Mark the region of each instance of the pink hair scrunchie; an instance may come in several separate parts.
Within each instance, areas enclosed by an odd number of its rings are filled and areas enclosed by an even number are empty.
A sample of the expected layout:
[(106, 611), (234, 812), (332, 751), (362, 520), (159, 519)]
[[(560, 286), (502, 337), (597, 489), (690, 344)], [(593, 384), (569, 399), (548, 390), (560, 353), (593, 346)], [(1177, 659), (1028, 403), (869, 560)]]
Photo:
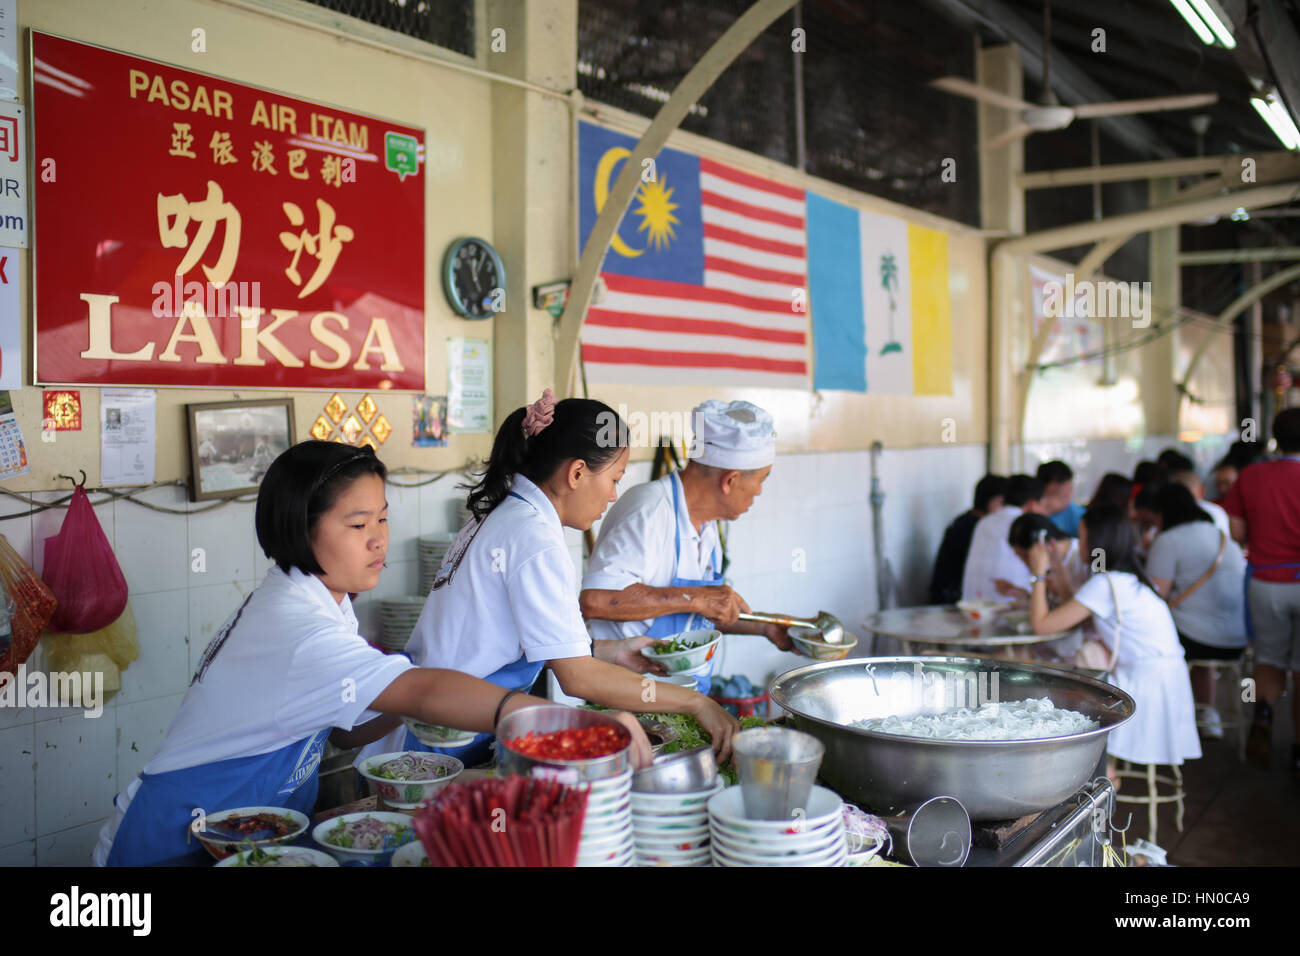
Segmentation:
[(523, 426), (523, 431), (526, 437), (533, 437), (552, 423), (556, 401), (552, 391), (548, 386), (537, 401), (527, 406)]

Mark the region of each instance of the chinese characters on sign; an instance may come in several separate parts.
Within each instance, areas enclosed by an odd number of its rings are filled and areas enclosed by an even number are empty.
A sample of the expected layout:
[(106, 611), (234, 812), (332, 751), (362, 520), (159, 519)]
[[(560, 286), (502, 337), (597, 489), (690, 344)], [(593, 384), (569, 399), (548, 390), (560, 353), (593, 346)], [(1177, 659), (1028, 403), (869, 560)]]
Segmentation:
[[(37, 382), (276, 388), (424, 389), (424, 204), (423, 131), (34, 32), (34, 145), (57, 173), (36, 181)], [(87, 142), (131, 142), (134, 148), (115, 152), (86, 149)]]

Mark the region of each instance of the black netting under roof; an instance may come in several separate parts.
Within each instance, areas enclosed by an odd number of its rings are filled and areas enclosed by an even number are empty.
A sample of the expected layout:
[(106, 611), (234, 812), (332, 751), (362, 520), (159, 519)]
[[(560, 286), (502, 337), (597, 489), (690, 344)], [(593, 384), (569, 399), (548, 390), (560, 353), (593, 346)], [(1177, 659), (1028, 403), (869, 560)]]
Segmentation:
[(432, 44), (470, 56), (475, 53), (474, 16), (475, 0), (306, 0), (311, 3)]
[[(935, 15), (925, 4), (882, 0), (804, 0), (801, 12), (807, 50), (801, 54), (806, 123), (806, 171), (816, 176), (962, 222), (978, 224), (979, 196), (974, 107), (958, 98), (928, 88), (925, 82), (940, 75), (973, 73), (974, 44), (970, 33)], [(663, 0), (652, 5), (634, 0), (579, 0), (578, 84), (585, 97), (651, 118), (692, 66), (750, 4), (744, 0)], [(795, 167), (797, 160), (795, 93), (794, 12), (782, 16), (726, 70), (683, 123), (684, 129)], [(956, 182), (943, 182), (944, 159), (955, 159)]]

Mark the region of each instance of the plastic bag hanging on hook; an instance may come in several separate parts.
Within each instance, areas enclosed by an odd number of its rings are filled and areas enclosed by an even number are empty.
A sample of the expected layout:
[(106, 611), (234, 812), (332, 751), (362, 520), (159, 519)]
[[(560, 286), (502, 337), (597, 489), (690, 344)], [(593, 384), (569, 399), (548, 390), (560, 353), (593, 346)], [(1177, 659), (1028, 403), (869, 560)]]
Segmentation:
[(85, 633), (100, 630), (118, 619), (126, 606), (128, 594), (127, 584), (111, 547), (99, 523), (83, 486), (78, 485), (59, 533), (45, 539), (43, 578), (55, 595), (59, 604), (49, 625), (51, 631), (69, 633)]

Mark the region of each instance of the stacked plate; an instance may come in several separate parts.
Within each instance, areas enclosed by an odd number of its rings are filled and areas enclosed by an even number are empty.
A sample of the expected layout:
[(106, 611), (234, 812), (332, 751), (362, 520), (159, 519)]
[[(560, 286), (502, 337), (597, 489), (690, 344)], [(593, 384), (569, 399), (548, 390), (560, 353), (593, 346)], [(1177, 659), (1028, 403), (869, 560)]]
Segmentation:
[(428, 595), (432, 590), (434, 579), (446, 554), (455, 538), (455, 534), (431, 534), (418, 537), (418, 553), (420, 568), (420, 590), (422, 595)]
[(391, 652), (401, 652), (405, 648), (425, 603), (425, 598), (418, 596), (406, 596), (384, 599), (381, 603), (381, 635), (379, 639), (380, 646), (385, 650)]
[(825, 867), (846, 865), (847, 851), (840, 796), (825, 788), (814, 785), (808, 802), (807, 813), (788, 820), (752, 820), (745, 817), (741, 786), (735, 786), (714, 795), (708, 802), (710, 846), (714, 865), (728, 867), (773, 866)]
[(710, 862), (709, 800), (724, 788), (720, 777), (714, 787), (703, 791), (680, 793), (631, 792), (632, 823), (635, 846), (634, 861), (636, 866), (707, 866)]
[(632, 865), (634, 844), (630, 798), (632, 770), (628, 769), (616, 776), (597, 780), (591, 783), (576, 865), (580, 867), (623, 867)]

